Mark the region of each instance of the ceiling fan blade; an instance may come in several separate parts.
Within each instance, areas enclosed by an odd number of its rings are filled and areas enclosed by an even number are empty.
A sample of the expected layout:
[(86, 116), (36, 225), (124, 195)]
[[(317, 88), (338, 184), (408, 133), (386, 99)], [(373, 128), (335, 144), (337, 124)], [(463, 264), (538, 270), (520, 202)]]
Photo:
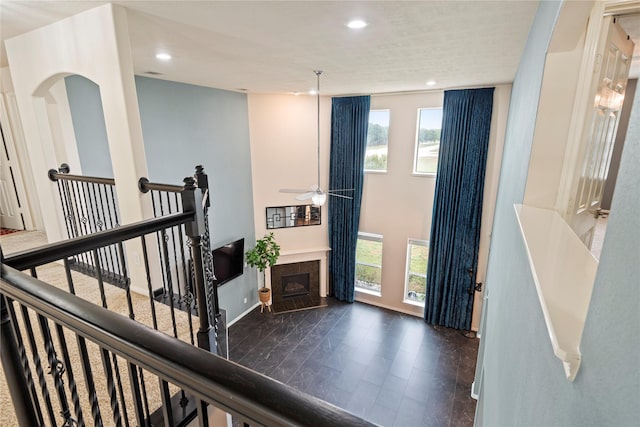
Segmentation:
[(297, 200), (301, 201), (311, 199), (314, 194), (317, 194), (314, 192), (308, 192), (306, 193), (305, 193), (295, 197)]
[(354, 198), (350, 196), (346, 196), (339, 194), (335, 194), (331, 192), (326, 193), (330, 196), (334, 197), (338, 197), (351, 200)]
[(310, 190), (304, 189), (279, 189), (278, 191), (281, 193), (295, 193), (299, 194), (306, 193)]

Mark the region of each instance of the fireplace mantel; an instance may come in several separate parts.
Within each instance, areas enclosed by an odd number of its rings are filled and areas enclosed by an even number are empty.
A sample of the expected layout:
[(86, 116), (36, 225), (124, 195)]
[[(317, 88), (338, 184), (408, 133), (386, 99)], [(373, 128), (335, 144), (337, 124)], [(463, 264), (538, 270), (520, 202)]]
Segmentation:
[[(287, 249), (281, 250), (277, 265), (282, 264), (286, 264), (298, 262), (318, 260), (320, 261), (320, 296), (325, 297), (327, 294), (327, 253), (332, 249), (327, 246), (325, 247), (320, 247), (296, 249)], [(271, 287), (271, 273), (270, 269), (265, 269), (265, 286)]]

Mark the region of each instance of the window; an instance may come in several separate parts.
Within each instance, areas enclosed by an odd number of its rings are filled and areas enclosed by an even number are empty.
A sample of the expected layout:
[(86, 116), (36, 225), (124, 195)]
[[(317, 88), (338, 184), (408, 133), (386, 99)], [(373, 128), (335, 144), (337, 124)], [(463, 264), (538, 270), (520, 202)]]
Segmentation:
[(390, 114), (390, 110), (371, 110), (369, 116), (369, 120), (367, 138), (367, 143), (365, 155), (364, 170), (367, 171), (386, 172), (387, 168), (388, 137)]
[(418, 109), (418, 125), (414, 163), (414, 174), (426, 174), (433, 175), (437, 173), (437, 169), (439, 150), (442, 121), (442, 109)]
[(405, 302), (411, 302), (423, 305), (426, 295), (426, 277), (429, 245), (429, 241), (409, 239), (407, 251), (407, 263), (405, 283)]
[(356, 249), (355, 286), (358, 291), (380, 295), (381, 288), (382, 248), (383, 250), (382, 236), (374, 234), (359, 232)]

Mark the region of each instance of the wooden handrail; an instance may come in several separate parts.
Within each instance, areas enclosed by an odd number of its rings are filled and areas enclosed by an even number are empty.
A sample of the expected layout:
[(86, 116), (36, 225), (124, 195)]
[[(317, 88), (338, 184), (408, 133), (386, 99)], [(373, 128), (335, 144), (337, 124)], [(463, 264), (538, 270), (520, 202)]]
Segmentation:
[(181, 388), (225, 411), (237, 415), (249, 424), (276, 426), (373, 426), (369, 422), (332, 405), (235, 363), (171, 337), (121, 315), (109, 311), (3, 264), (1, 270), (0, 293), (32, 309), (54, 322), (63, 326), (136, 365)]
[(194, 211), (189, 211), (146, 220), (95, 233), (45, 245), (38, 248), (19, 252), (7, 256), (2, 262), (18, 270), (26, 270), (81, 253), (124, 241), (160, 230), (192, 221), (194, 217)]
[(138, 180), (138, 188), (142, 193), (146, 193), (152, 190), (161, 191), (180, 193), (183, 189), (183, 186), (150, 182), (147, 178), (143, 177)]
[(65, 180), (70, 181), (76, 181), (94, 183), (98, 184), (115, 185), (115, 180), (111, 178), (97, 177), (91, 176), (77, 175), (59, 172), (54, 169), (50, 169), (48, 172), (48, 176), (51, 181)]

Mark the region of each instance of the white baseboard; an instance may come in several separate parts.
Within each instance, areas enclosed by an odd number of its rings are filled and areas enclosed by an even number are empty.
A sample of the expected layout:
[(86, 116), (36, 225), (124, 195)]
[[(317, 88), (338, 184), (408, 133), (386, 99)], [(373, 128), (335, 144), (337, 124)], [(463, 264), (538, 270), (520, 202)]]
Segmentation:
[(423, 313), (418, 313), (414, 312), (404, 309), (375, 302), (368, 300), (361, 300), (356, 298), (357, 303), (358, 302), (367, 304), (386, 309), (393, 311), (399, 312), (417, 317), (423, 317)]
[(227, 323), (227, 328), (228, 328), (251, 312), (254, 309), (259, 306), (260, 306), (260, 302), (258, 302), (246, 310), (234, 319), (231, 321)]

